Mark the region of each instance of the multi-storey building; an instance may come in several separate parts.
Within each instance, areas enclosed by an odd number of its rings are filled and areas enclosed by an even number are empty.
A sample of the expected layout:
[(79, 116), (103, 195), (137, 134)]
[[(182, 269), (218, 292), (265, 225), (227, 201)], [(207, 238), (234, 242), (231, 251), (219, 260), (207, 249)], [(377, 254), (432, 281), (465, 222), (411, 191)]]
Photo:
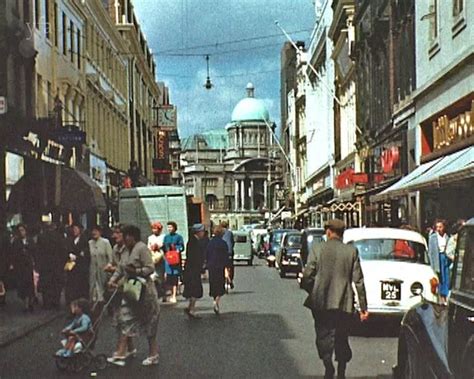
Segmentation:
[(156, 149), (155, 143), (157, 135), (157, 128), (156, 109), (160, 104), (160, 90), (156, 78), (156, 65), (151, 51), (139, 24), (131, 0), (109, 0), (104, 3), (112, 19), (128, 47), (125, 55), (128, 60), (128, 74), (129, 102), (128, 106), (129, 116), (130, 150), (130, 162), (136, 162), (142, 175), (141, 184), (154, 181), (154, 176), (152, 163)]
[[(408, 22), (400, 23), (414, 33), (416, 43), (401, 40), (400, 45), (408, 43), (415, 47), (414, 69), (406, 69), (407, 59), (400, 57), (400, 69), (406, 70), (400, 73), (400, 78), (404, 77), (405, 87), (410, 87), (410, 78), (416, 77), (416, 89), (408, 98), (406, 105), (401, 100), (397, 112), (406, 111), (409, 115), (409, 146), (408, 161), (415, 170), (373, 199), (379, 201), (393, 200), (398, 207), (397, 213), (405, 216), (411, 223), (421, 228), (431, 224), (436, 217), (442, 217), (454, 221), (458, 218), (468, 218), (474, 213), (472, 188), (474, 184), (474, 88), (474, 72), (472, 68), (474, 63), (474, 3), (467, 1), (441, 1), (431, 0), (425, 2), (411, 1)], [(404, 95), (401, 89), (400, 99)]]
[(234, 109), (230, 122), (225, 128), (213, 130), (183, 139), (181, 158), (185, 187), (191, 203), (197, 204), (205, 202), (209, 209), (211, 221), (216, 223), (227, 219), (235, 230), (244, 224), (263, 221), (267, 213), (267, 219), (278, 218), (281, 214), (278, 210), (285, 197), (276, 202), (276, 192), (282, 188), (282, 178), (279, 163), (275, 157), (277, 148), (273, 136), (275, 125), (271, 120), (267, 109), (261, 100), (255, 98), (253, 85), (249, 84), (247, 88), (247, 97), (241, 100)]
[(335, 179), (334, 184), (335, 200), (329, 208), (331, 212), (345, 221), (347, 226), (359, 226), (362, 222), (362, 204), (358, 196), (358, 192), (367, 180), (367, 176), (361, 170), (359, 157), (356, 150), (356, 137), (358, 128), (356, 120), (356, 74), (354, 58), (355, 36), (354, 16), (355, 10), (355, 1), (351, 0), (347, 1), (338, 0), (331, 3), (334, 14), (329, 31), (329, 35), (333, 42), (334, 48), (331, 56), (335, 65), (335, 95), (337, 99), (334, 105), (335, 166)]
[(335, 92), (334, 79), (334, 62), (331, 58), (333, 43), (328, 33), (333, 20), (333, 11), (331, 7), (331, 1), (327, 0), (321, 4), (317, 1), (315, 6), (316, 14), (316, 24), (312, 34), (308, 54), (307, 74), (309, 78), (309, 83), (306, 93), (306, 142), (307, 166), (305, 178), (307, 204), (311, 212), (311, 224), (317, 226), (322, 225), (326, 219), (331, 216), (326, 210), (325, 204), (333, 198), (334, 192), (333, 187), (335, 154), (334, 115), (334, 101), (333, 97)]

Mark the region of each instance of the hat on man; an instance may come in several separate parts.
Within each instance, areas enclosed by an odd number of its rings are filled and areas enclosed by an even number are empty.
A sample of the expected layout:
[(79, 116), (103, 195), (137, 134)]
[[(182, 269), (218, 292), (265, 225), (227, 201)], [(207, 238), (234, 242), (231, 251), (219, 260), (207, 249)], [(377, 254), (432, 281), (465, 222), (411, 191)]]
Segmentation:
[(339, 219), (331, 219), (326, 222), (324, 226), (325, 229), (329, 229), (335, 231), (344, 231), (345, 227), (345, 222)]
[(192, 232), (195, 233), (205, 231), (205, 226), (203, 224), (197, 223), (192, 226)]

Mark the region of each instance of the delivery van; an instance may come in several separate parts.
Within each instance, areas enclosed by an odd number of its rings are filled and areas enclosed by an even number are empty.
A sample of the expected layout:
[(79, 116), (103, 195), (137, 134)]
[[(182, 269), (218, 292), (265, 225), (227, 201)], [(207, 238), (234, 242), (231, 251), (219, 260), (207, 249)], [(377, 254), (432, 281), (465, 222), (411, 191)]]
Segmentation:
[(188, 229), (187, 202), (184, 188), (173, 186), (151, 186), (147, 187), (139, 187), (128, 189), (122, 189), (119, 194), (119, 219), (121, 223), (137, 225), (141, 231), (143, 241), (146, 242), (148, 237), (151, 233), (151, 223), (159, 221), (163, 224), (163, 233), (167, 233), (166, 225), (168, 221), (175, 221), (178, 226), (178, 233), (182, 235), (185, 243), (188, 241)]

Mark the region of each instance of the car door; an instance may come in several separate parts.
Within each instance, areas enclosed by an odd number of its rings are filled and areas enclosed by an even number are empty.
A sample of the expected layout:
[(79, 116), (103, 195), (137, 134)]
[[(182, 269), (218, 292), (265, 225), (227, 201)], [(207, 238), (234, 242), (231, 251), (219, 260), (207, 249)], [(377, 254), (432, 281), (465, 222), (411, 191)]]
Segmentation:
[(465, 357), (469, 343), (469, 354), (474, 353), (474, 245), (474, 226), (467, 226), (459, 232), (456, 255), (456, 259), (453, 271), (452, 292), (449, 302), (448, 322), (449, 326), (449, 346), (448, 350), (451, 369), (458, 374), (464, 371), (468, 362), (472, 357)]

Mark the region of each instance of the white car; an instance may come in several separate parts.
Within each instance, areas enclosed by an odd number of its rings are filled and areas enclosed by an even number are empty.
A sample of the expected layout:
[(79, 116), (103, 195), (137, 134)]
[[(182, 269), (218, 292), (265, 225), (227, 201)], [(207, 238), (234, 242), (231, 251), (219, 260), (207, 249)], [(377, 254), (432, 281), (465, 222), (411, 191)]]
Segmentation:
[(346, 230), (344, 234), (344, 242), (351, 244), (357, 248), (361, 262), (367, 296), (368, 310), (372, 315), (386, 315), (401, 316), (414, 305), (420, 302), (420, 292), (427, 300), (438, 303), (438, 277), (429, 264), (426, 241), (422, 235), (416, 232), (407, 230), (390, 228), (355, 228)]

